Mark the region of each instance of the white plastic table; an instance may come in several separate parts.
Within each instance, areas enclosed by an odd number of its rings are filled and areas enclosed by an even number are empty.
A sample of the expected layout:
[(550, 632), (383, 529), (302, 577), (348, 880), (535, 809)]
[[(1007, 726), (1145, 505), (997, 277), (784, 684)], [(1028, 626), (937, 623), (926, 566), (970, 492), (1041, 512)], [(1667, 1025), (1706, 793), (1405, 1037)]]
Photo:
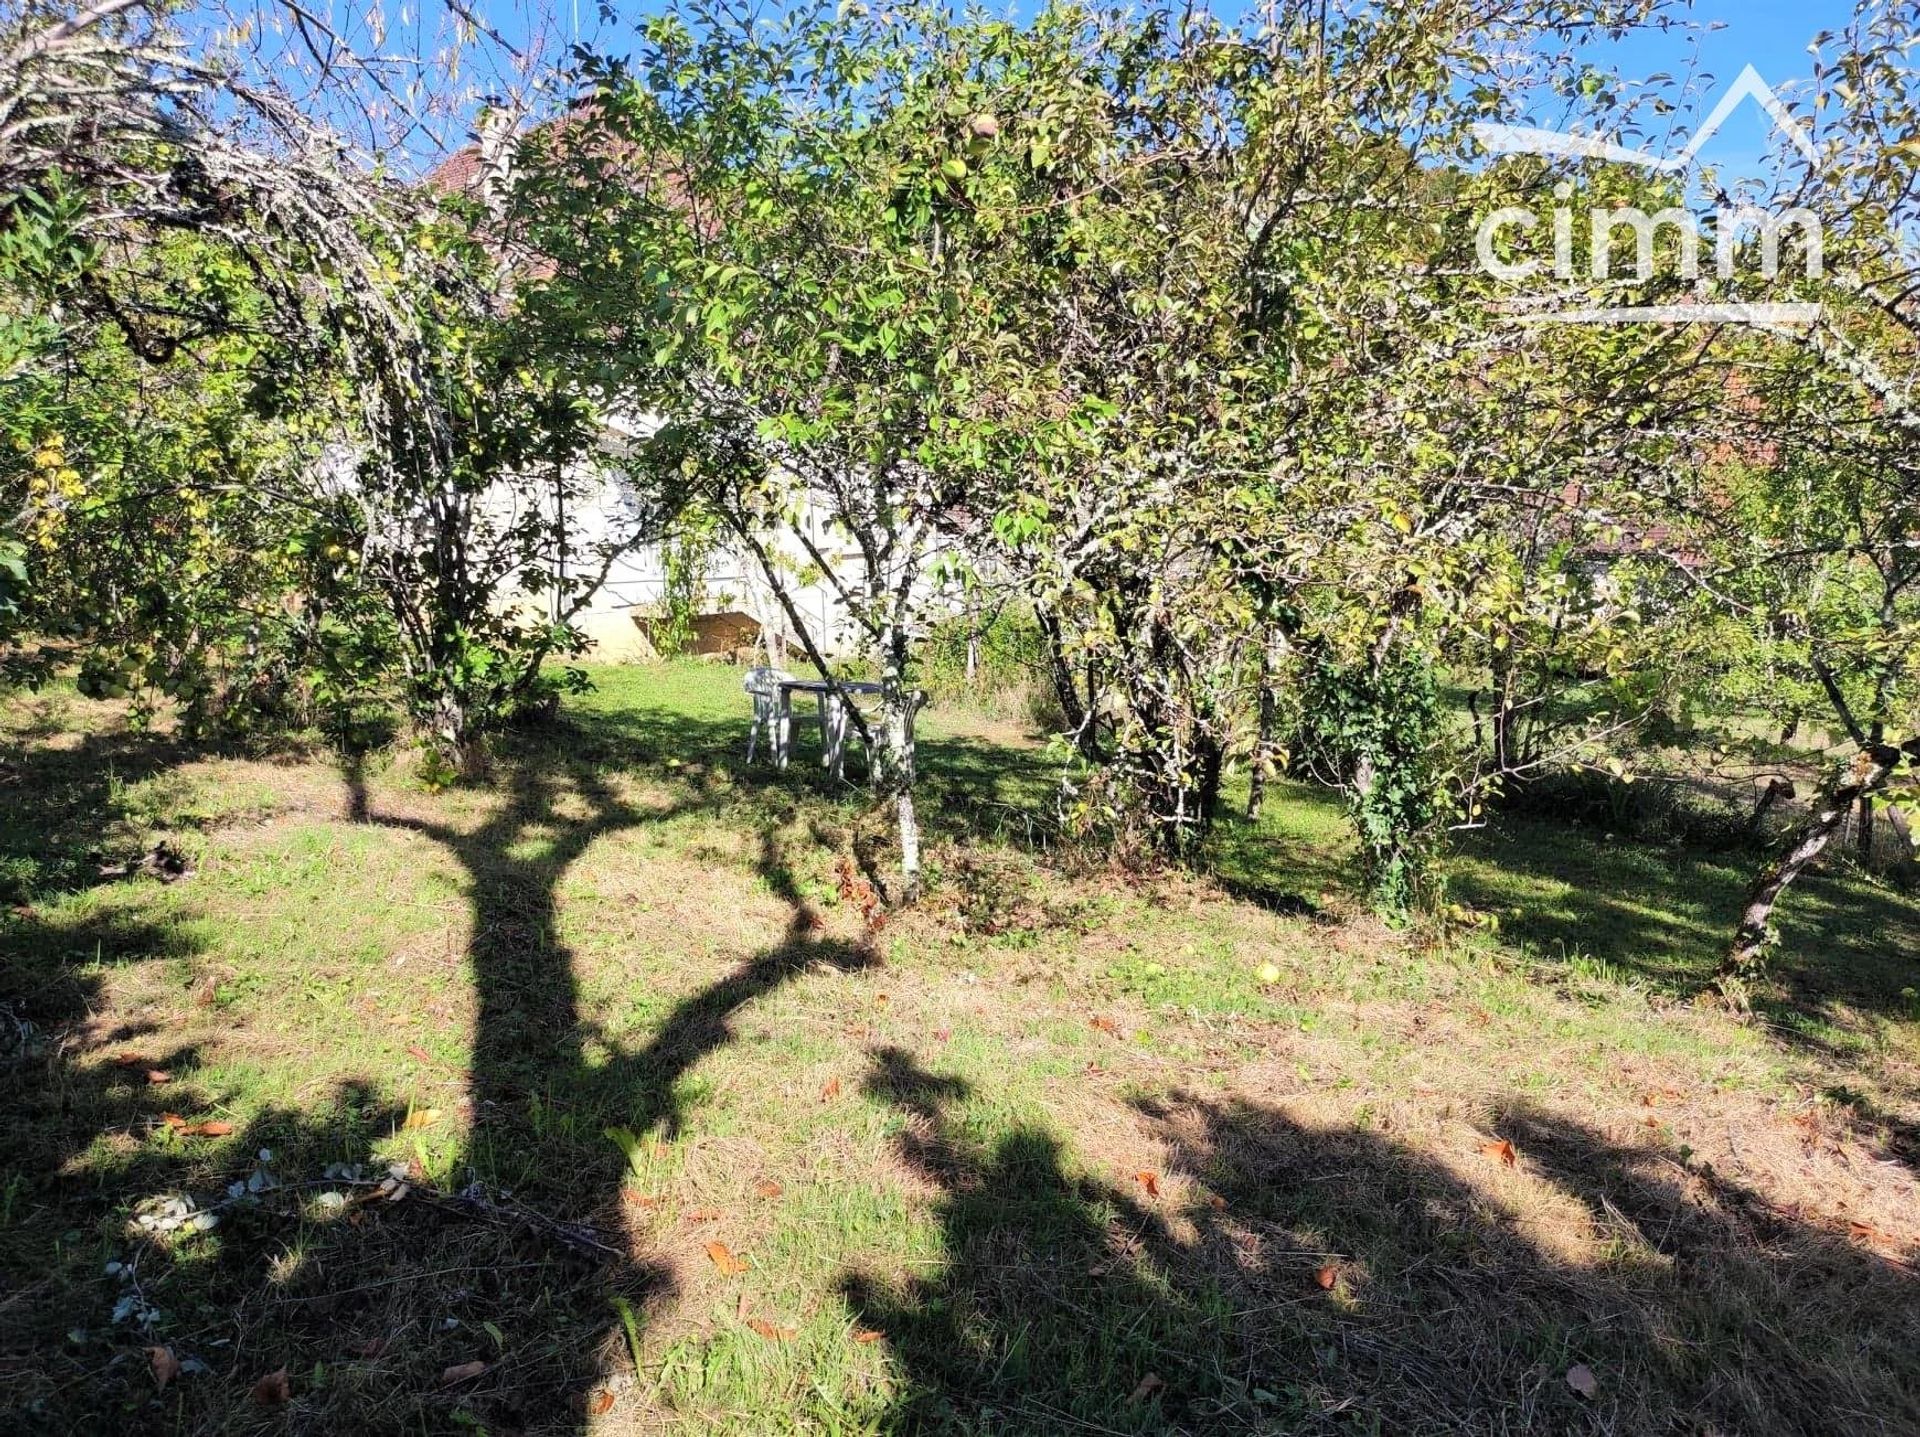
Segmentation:
[[(817, 700), (823, 748), (822, 765), (836, 778), (843, 777), (846, 743), (851, 728), (844, 701), (826, 681), (818, 679), (783, 678), (776, 681), (779, 697), (780, 712), (774, 742), (776, 766), (785, 770), (790, 753), (792, 697), (796, 694), (813, 694)], [(869, 681), (842, 681), (839, 685), (840, 693), (876, 695), (882, 692), (881, 684)]]

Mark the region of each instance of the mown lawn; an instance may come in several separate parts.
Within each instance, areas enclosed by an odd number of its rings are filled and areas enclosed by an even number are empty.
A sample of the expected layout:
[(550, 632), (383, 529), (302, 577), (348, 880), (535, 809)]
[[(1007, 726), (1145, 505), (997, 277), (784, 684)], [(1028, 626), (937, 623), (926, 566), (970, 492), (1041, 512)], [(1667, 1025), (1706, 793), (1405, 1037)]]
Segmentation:
[[(1458, 858), (1455, 896), (1501, 923), (1440, 947), (1382, 929), (1352, 898), (1339, 812), (1317, 793), (1283, 788), (1260, 825), (1224, 824), (1209, 876), (1119, 876), (1054, 841), (1046, 756), (1003, 726), (936, 710), (925, 721), (931, 897), (869, 928), (862, 873), (886, 877), (886, 824), (803, 764), (784, 777), (745, 768), (738, 671), (687, 664), (613, 670), (553, 728), (515, 736), (487, 788), (428, 793), (391, 757), (348, 765), (319, 750), (219, 756), (187, 749), (61, 691), (7, 700), (0, 730), (0, 1158), (0, 1426), (31, 1432), (1896, 1432), (1920, 1430), (1920, 904), (1896, 891), (1828, 875), (1791, 898), (1778, 982), (1747, 1025), (1698, 1003), (1744, 880), (1743, 860), (1522, 823), (1474, 838)], [(192, 871), (100, 878), (163, 841)]]

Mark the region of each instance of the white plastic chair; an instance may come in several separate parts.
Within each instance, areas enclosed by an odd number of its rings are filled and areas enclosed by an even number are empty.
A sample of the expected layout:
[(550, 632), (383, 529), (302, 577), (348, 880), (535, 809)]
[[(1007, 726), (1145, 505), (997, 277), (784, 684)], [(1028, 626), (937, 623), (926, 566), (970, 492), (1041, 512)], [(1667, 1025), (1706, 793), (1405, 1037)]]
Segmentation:
[(751, 764), (755, 759), (762, 734), (766, 736), (776, 767), (782, 770), (786, 768), (790, 751), (792, 718), (788, 691), (779, 686), (793, 677), (786, 671), (769, 667), (756, 667), (748, 670), (743, 678), (743, 688), (753, 699), (753, 715), (746, 760)]

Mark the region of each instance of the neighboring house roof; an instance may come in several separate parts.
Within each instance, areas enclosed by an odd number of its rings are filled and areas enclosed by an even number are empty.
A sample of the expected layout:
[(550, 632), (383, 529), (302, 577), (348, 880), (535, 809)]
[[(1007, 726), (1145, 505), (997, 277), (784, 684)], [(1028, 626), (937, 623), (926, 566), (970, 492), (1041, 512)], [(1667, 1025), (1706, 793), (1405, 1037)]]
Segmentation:
[(479, 144), (469, 144), (451, 154), (428, 172), (422, 182), (429, 187), (447, 193), (469, 193), (478, 187), (484, 171)]

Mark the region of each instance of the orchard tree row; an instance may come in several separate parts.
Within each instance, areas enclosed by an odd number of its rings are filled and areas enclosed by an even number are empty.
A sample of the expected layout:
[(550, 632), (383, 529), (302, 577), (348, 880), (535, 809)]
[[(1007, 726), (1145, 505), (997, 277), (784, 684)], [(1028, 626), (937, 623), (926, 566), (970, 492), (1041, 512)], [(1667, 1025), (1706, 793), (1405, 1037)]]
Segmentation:
[[(1242, 15), (1052, 4), (1022, 23), (934, 6), (801, 5), (749, 22), (731, 6), (683, 0), (611, 46), (542, 66), (454, 6), (449, 54), (512, 51), (520, 87), (479, 114), (462, 186), (408, 178), (409, 135), (459, 97), (420, 93), (292, 5), (214, 11), (111, 0), (88, 9), (34, 3), (0, 29), (0, 657), (15, 684), (76, 663), (84, 692), (170, 700), (196, 733), (321, 724), (347, 741), (395, 701), (450, 771), (479, 772), (489, 733), (580, 682), (578, 613), (631, 547), (715, 534), (754, 556), (812, 658), (836, 674), (791, 596), (803, 580), (831, 585), (883, 687), (867, 737), (910, 894), (919, 878), (912, 726), (925, 640), (957, 603), (1029, 619), (1058, 717), (1064, 811), (1080, 831), (1178, 861), (1198, 854), (1236, 771), (1255, 813), (1274, 774), (1304, 775), (1340, 791), (1381, 909), (1405, 915), (1440, 903), (1446, 835), (1555, 772), (1615, 756), (1635, 734), (1693, 708), (1832, 737), (1826, 782), (1761, 871), (1728, 956), (1730, 988), (1763, 956), (1774, 902), (1843, 826), (1914, 804), (1920, 756), (1920, 271), (1908, 260), (1920, 163), (1912, 0), (1869, 0), (1846, 33), (1821, 37), (1764, 203), (1814, 222), (1718, 235), (1726, 263), (1701, 266), (1684, 225), (1612, 239), (1588, 215), (1700, 210), (1713, 181), (1587, 158), (1491, 154), (1483, 126), (1522, 123), (1664, 145), (1686, 96), (1594, 72), (1581, 58), (1593, 42), (1672, 20), (1661, 0), (1437, 0), (1416, 6), (1273, 0)], [(630, 524), (585, 544), (568, 519), (606, 473), (630, 491)], [(1662, 322), (1541, 323), (1599, 307), (1664, 310)], [(821, 552), (820, 516), (853, 563)]]

